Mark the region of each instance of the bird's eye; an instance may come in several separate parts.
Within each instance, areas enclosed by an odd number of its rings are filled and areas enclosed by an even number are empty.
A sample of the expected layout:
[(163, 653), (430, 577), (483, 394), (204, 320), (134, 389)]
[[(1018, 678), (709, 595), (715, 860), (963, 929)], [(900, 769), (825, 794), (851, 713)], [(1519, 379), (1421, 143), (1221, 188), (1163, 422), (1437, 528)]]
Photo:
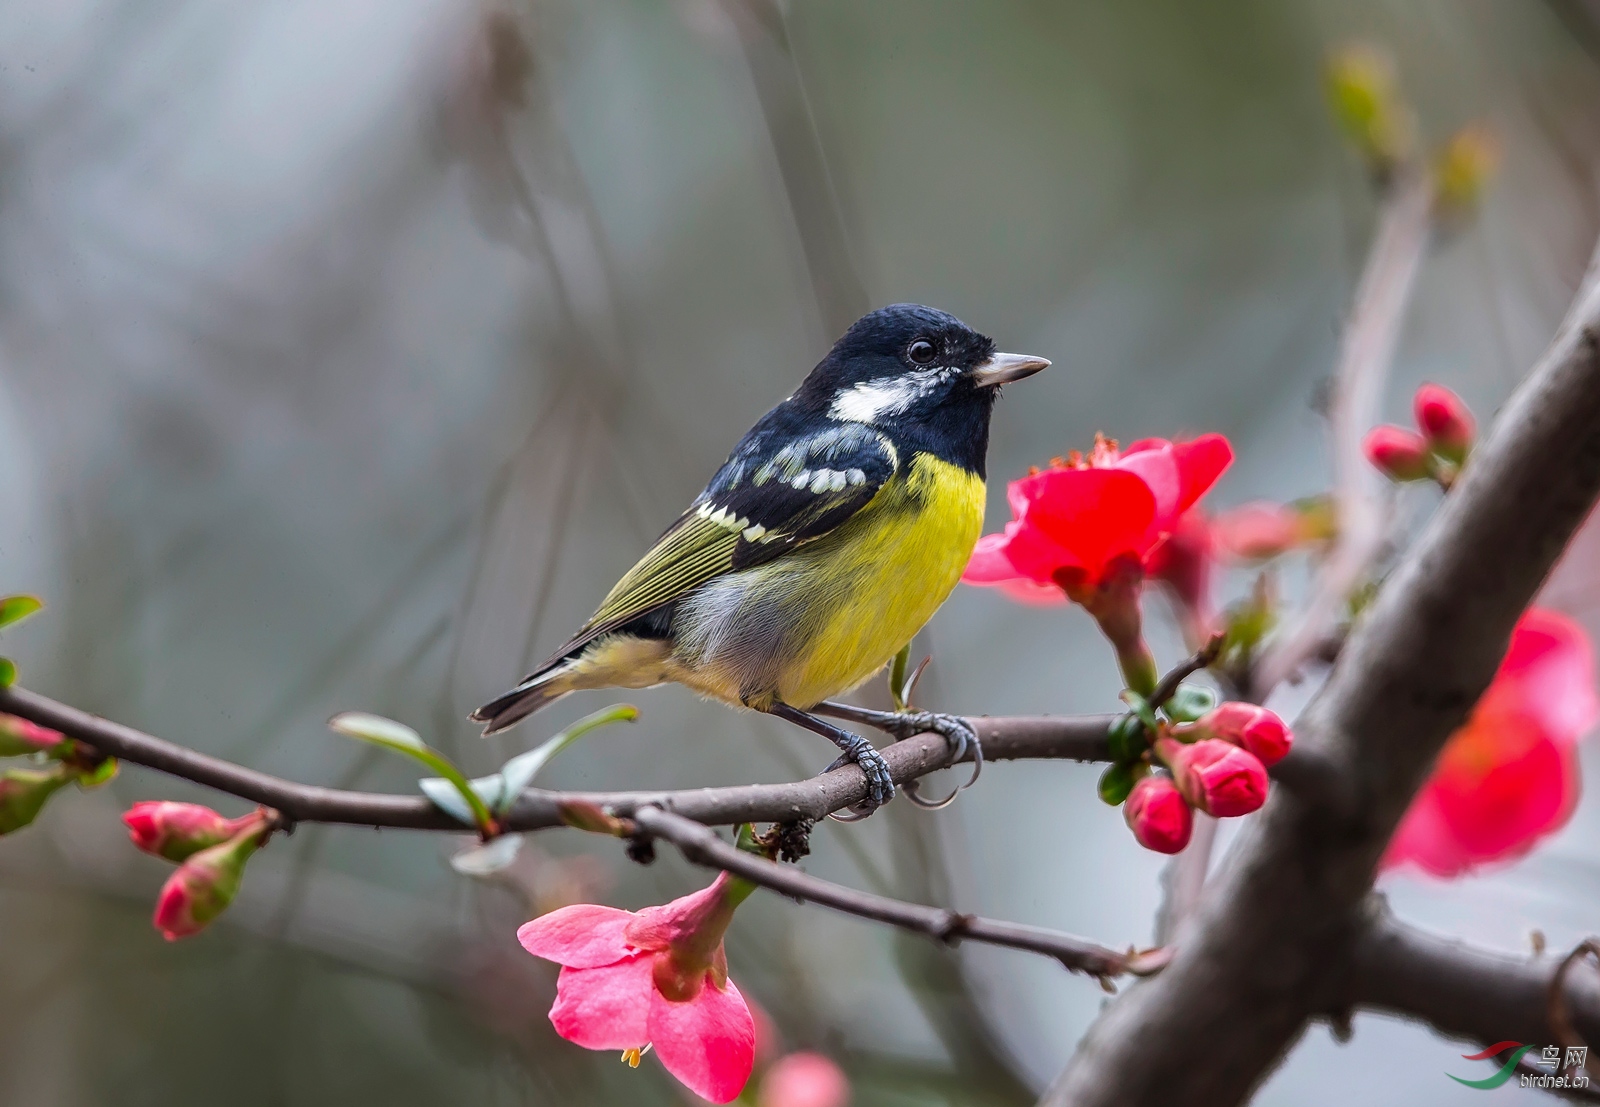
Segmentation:
[(908, 355), (915, 364), (925, 365), (933, 361), (937, 354), (936, 348), (930, 341), (923, 339), (918, 339), (911, 344), (908, 350)]

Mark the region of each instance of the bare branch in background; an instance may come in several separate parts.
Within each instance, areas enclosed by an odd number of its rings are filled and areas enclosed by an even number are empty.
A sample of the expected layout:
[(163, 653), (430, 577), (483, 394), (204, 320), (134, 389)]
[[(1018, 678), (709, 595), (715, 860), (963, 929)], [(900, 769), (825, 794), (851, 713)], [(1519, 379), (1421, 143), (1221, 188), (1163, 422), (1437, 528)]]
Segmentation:
[(781, 9), (775, 0), (720, 0), (737, 31), (759, 101), (803, 253), (824, 330), (829, 337), (840, 335), (872, 306), (851, 256), (837, 195), (794, 58)]
[(1067, 934), (1038, 927), (998, 921), (900, 901), (839, 886), (743, 851), (723, 841), (704, 824), (646, 805), (633, 816), (640, 830), (672, 843), (692, 862), (728, 872), (804, 902), (814, 902), (851, 915), (919, 932), (949, 946), (967, 940), (1039, 953), (1055, 958), (1070, 970), (1100, 978), (1103, 982), (1126, 973), (1145, 975), (1159, 971), (1166, 961), (1166, 951), (1120, 953)]
[(1434, 188), (1428, 175), (1417, 173), (1398, 180), (1385, 195), (1375, 235), (1358, 284), (1333, 377), (1329, 415), (1334, 465), (1338, 536), (1315, 582), (1311, 599), (1296, 621), (1275, 638), (1256, 666), (1248, 693), (1257, 703), (1311, 657), (1380, 552), (1384, 537), (1384, 516), (1379, 477), (1362, 452), (1362, 438), (1377, 421), (1384, 387), (1430, 236)]
[(1184, 1103), (1193, 1107), (1241, 1103), (1338, 987), (1343, 955), (1362, 928), (1360, 910), (1382, 851), (1446, 738), (1464, 721), (1500, 663), (1513, 627), (1600, 492), (1600, 282), (1589, 279), (1550, 347), (1508, 404), (1446, 501), (1353, 632), (1333, 673), (1297, 723), (1299, 744), (1333, 769), (1317, 786), (1281, 786), (1232, 850), (1165, 971), (1114, 1001), (1094, 1024), (1043, 1103), (1052, 1107)]

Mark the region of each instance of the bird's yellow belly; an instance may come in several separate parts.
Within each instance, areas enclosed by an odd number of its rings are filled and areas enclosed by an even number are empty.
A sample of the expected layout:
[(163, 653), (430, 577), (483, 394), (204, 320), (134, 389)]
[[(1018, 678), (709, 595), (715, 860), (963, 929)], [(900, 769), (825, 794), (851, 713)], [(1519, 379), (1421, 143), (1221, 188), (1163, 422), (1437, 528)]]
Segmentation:
[(832, 533), (765, 566), (737, 574), (742, 601), (727, 610), (729, 619), (771, 621), (770, 650), (753, 648), (749, 637), (738, 651), (713, 649), (669, 676), (717, 698), (765, 709), (776, 699), (802, 709), (852, 689), (883, 667), (924, 625), (953, 590), (981, 533), (985, 485), (980, 477), (926, 454), (917, 454), (903, 480), (891, 481), (868, 507)]

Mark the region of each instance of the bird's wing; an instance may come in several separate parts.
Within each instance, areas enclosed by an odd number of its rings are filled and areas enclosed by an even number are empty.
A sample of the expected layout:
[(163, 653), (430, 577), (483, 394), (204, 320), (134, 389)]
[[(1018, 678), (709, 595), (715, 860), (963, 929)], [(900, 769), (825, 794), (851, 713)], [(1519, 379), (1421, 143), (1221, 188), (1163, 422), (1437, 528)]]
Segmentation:
[(589, 622), (552, 659), (568, 656), (586, 643), (675, 600), (714, 577), (774, 560), (793, 548), (829, 533), (871, 502), (900, 465), (892, 442), (870, 427), (851, 422), (796, 435), (750, 433), (691, 506), (613, 588)]

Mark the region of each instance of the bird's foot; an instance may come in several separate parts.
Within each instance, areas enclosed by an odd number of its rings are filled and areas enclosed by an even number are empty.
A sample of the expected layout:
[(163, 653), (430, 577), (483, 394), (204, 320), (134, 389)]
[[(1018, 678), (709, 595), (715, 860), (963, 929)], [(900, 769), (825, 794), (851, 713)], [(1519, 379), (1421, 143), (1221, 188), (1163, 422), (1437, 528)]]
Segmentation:
[(975, 729), (967, 719), (956, 715), (918, 710), (891, 712), (829, 702), (818, 706), (817, 711), (875, 727), (901, 741), (921, 733), (937, 733), (944, 737), (949, 748), (949, 762), (953, 764), (972, 756), (973, 770), (968, 780), (943, 799), (931, 801), (920, 794), (920, 781), (909, 781), (903, 786), (907, 797), (914, 805), (932, 810), (942, 809), (950, 804), (960, 792), (975, 783), (981, 774), (983, 763), (982, 747)]
[(872, 814), (877, 808), (889, 802), (895, 794), (895, 787), (888, 764), (881, 753), (862, 737), (848, 732), (840, 732), (846, 740), (834, 739), (844, 752), (824, 772), (830, 771), (852, 763), (860, 768), (867, 780), (868, 796), (863, 802), (852, 807), (848, 815), (833, 813), (830, 817), (838, 821), (852, 822), (861, 820)]

